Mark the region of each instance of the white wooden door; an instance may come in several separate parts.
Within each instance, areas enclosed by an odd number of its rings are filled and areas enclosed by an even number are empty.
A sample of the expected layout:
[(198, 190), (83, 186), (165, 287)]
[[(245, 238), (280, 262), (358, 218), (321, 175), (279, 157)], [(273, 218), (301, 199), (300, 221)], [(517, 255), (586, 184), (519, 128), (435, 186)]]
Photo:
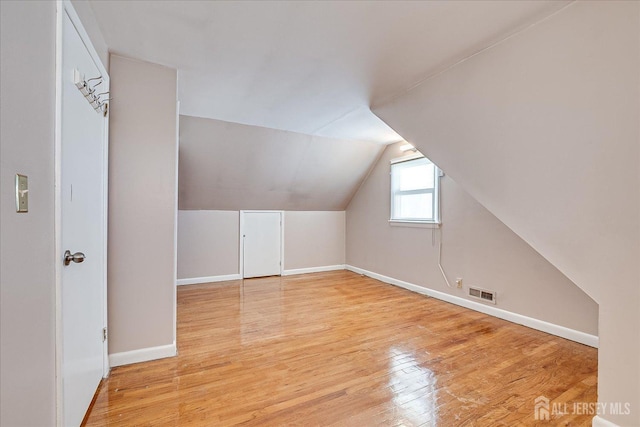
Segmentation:
[(60, 107), (60, 243), (62, 251), (79, 254), (67, 265), (61, 258), (60, 313), (62, 391), (62, 422), (64, 426), (76, 426), (80, 425), (104, 372), (106, 344), (103, 339), (103, 328), (105, 324), (106, 250), (106, 181), (106, 120), (103, 114), (95, 110), (75, 85), (74, 70), (78, 70), (87, 79), (102, 76), (103, 81), (97, 88), (99, 92), (108, 90), (108, 76), (95, 62), (69, 15), (66, 6), (62, 11), (62, 22)]
[(247, 278), (277, 275), (281, 275), (281, 263), (282, 213), (272, 211), (258, 212), (244, 211), (242, 221), (243, 255), (243, 277)]

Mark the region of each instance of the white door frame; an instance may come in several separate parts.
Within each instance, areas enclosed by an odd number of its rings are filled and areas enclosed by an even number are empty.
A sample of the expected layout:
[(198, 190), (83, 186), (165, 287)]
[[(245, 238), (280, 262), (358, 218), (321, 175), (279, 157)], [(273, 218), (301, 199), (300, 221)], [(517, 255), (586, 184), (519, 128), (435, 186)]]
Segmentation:
[[(56, 37), (55, 106), (54, 171), (55, 192), (54, 201), (54, 237), (55, 241), (54, 252), (55, 284), (55, 350), (56, 360), (55, 364), (56, 378), (56, 424), (62, 427), (64, 408), (63, 402), (62, 329), (62, 281), (63, 255), (64, 249), (62, 245), (62, 194), (61, 190), (62, 176), (62, 78), (63, 18), (65, 13), (69, 16), (90, 55), (104, 78), (104, 87), (109, 88), (109, 76), (80, 19), (69, 0), (56, 0)], [(108, 173), (108, 143), (109, 115), (106, 116), (103, 137), (103, 188), (104, 194), (103, 231), (104, 253), (103, 302), (103, 327), (107, 328), (107, 255)], [(104, 342), (103, 365), (103, 379), (109, 375), (108, 349), (108, 339)]]
[(285, 218), (284, 211), (280, 210), (239, 210), (239, 222), (240, 220), (239, 229), (239, 274), (241, 279), (244, 279), (244, 213), (276, 213), (280, 214), (281, 229), (280, 252), (281, 265), (280, 266), (280, 275), (283, 276), (285, 262), (284, 255), (284, 240)]

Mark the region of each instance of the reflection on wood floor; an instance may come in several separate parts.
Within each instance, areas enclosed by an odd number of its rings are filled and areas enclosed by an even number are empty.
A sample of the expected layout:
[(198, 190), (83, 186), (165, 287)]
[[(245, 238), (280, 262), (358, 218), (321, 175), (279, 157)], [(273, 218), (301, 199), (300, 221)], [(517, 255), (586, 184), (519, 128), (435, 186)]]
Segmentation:
[[(344, 271), (258, 279), (179, 287), (178, 292), (178, 357), (115, 368), (100, 389), (85, 425), (150, 426), (223, 426), (228, 425), (269, 426), (495, 426), (535, 425), (534, 399), (542, 395), (557, 403), (590, 402), (596, 402), (597, 350)], [(593, 415), (551, 414), (551, 421), (539, 425), (589, 425)]]

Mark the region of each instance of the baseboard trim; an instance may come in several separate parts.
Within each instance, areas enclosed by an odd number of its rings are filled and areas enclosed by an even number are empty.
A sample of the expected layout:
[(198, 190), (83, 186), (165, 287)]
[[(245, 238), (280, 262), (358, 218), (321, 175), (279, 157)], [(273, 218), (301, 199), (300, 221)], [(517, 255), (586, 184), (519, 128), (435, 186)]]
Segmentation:
[(616, 424), (606, 420), (601, 417), (597, 415), (592, 419), (592, 427), (621, 427)]
[(146, 348), (124, 352), (109, 354), (109, 361), (110, 367), (114, 367), (153, 360), (176, 356), (177, 354), (177, 348), (175, 342), (174, 344)]
[(313, 273), (320, 272), (327, 272), (329, 271), (344, 270), (346, 265), (342, 264), (343, 265), (333, 265), (317, 267), (304, 268), (284, 270), (283, 269), (282, 276), (288, 276), (293, 275)]
[(413, 284), (349, 265), (345, 265), (345, 269), (360, 274), (418, 293), (426, 295), (437, 299), (480, 312), (531, 328), (580, 343), (591, 347), (598, 348), (599, 340), (597, 336), (578, 331), (544, 321), (483, 304)]
[(239, 280), (242, 278), (240, 274), (231, 274), (227, 275), (212, 276), (191, 278), (177, 279), (175, 284), (179, 286), (186, 285), (209, 283), (234, 280)]

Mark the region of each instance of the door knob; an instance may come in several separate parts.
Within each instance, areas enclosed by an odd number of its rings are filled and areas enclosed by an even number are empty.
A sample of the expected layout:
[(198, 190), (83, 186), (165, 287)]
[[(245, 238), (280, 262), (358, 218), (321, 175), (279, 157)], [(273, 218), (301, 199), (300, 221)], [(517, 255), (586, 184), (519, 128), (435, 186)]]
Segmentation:
[(73, 254), (68, 250), (66, 250), (64, 254), (64, 265), (67, 266), (72, 262), (77, 263), (82, 263), (85, 259), (85, 255), (81, 252), (77, 252)]

